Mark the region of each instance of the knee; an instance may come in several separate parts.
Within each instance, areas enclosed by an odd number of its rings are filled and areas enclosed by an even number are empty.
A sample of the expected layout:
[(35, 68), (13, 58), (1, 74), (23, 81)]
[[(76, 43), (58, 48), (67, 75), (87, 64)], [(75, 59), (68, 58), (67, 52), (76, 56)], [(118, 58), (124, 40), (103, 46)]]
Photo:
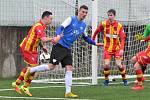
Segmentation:
[(133, 63), (134, 64), (137, 60), (135, 56), (131, 58), (131, 63)]
[(53, 70), (54, 69), (56, 65), (50, 64), (48, 64), (49, 68), (49, 70)]
[(73, 69), (72, 65), (67, 65), (66, 67), (66, 71), (72, 71)]

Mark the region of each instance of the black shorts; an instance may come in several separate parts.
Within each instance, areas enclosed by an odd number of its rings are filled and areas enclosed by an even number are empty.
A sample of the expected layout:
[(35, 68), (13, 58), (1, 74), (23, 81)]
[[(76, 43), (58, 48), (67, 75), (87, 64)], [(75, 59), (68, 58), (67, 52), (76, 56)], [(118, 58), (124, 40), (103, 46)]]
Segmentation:
[(60, 62), (63, 68), (64, 67), (67, 65), (72, 65), (72, 60), (71, 49), (66, 48), (61, 45), (57, 43), (56, 45), (53, 45), (51, 53), (50, 62), (51, 63), (55, 65), (58, 65), (59, 63)]

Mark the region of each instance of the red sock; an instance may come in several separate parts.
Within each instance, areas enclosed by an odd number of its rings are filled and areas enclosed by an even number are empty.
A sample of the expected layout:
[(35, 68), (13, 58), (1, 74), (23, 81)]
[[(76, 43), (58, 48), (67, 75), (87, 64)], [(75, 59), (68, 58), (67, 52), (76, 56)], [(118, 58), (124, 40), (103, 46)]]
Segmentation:
[(104, 68), (104, 72), (105, 80), (108, 80), (108, 77), (110, 73), (110, 70), (108, 66), (106, 65)]
[(24, 75), (26, 72), (27, 68), (23, 68), (19, 76), (16, 81), (16, 85), (20, 85), (21, 83), (24, 79)]

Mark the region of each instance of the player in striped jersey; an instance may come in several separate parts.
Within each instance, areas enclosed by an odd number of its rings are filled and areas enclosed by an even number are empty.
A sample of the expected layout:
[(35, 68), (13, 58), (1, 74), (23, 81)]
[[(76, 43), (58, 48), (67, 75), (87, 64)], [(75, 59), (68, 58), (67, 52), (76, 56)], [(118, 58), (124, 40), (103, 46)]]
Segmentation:
[(102, 21), (94, 33), (93, 37), (92, 37), (94, 41), (95, 39), (97, 35), (97, 34), (101, 32), (103, 34), (104, 46), (104, 51), (103, 55), (104, 61), (104, 74), (105, 78), (104, 85), (108, 87), (109, 81), (108, 77), (110, 73), (110, 64), (109, 66), (112, 56), (116, 57), (115, 58), (117, 67), (118, 67), (122, 77), (123, 83), (124, 81), (124, 86), (128, 85), (127, 84), (126, 73), (125, 66), (121, 63), (124, 50), (125, 40), (126, 36), (124, 32), (124, 30), (121, 24), (116, 20), (115, 21), (116, 11), (114, 9), (110, 9), (110, 11), (109, 9), (107, 13), (108, 15), (108, 19), (104, 21)]
[[(26, 67), (22, 69), (21, 73), (20, 74), (16, 81), (17, 82), (13, 82), (12, 85), (15, 89), (17, 93), (22, 94), (20, 89), (24, 91), (28, 96), (32, 96), (32, 94), (30, 92), (28, 88), (32, 80), (35, 73), (33, 73), (30, 75), (28, 80), (24, 80), (24, 79), (24, 75), (27, 69), (27, 67), (32, 67), (37, 65), (38, 64), (37, 60), (38, 54), (37, 47), (38, 47), (40, 42), (42, 42), (43, 51), (47, 52), (47, 49), (45, 43), (49, 41), (52, 41), (53, 39), (49, 37), (46, 37), (46, 35), (45, 30), (47, 25), (51, 24), (52, 20), (52, 13), (48, 11), (44, 11), (46, 12), (43, 12), (41, 20), (40, 20), (32, 26), (27, 35), (23, 40), (20, 45), (20, 52), (23, 58), (25, 63), (26, 63)], [(24, 81), (24, 83), (21, 87), (21, 89), (20, 86), (20, 84)]]

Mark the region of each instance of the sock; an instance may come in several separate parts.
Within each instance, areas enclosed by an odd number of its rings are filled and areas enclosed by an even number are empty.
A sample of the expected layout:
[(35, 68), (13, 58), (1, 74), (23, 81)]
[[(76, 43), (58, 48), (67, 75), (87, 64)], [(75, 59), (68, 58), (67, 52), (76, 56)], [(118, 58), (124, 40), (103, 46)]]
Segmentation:
[(122, 64), (121, 67), (122, 65), (121, 69), (119, 66), (119, 70), (122, 77), (122, 80), (126, 80), (126, 71), (124, 66)]
[(19, 76), (16, 81), (16, 85), (20, 85), (21, 83), (24, 79), (24, 75), (26, 72), (27, 68), (23, 68)]
[(137, 69), (139, 70), (135, 70), (137, 76), (137, 80), (139, 83), (139, 85), (142, 85), (142, 82), (143, 74), (141, 69)]
[(72, 80), (72, 71), (66, 71), (65, 78), (66, 91), (66, 94), (71, 92)]
[(107, 64), (104, 68), (104, 72), (105, 80), (109, 80), (108, 77), (110, 73), (110, 70), (108, 65)]
[(49, 70), (49, 66), (45, 64), (42, 65), (41, 65), (34, 67), (30, 68), (30, 73), (32, 73), (36, 72)]
[(26, 82), (25, 80), (24, 87), (27, 88), (29, 86), (35, 74), (36, 73), (31, 73), (33, 74), (30, 74), (29, 78)]

